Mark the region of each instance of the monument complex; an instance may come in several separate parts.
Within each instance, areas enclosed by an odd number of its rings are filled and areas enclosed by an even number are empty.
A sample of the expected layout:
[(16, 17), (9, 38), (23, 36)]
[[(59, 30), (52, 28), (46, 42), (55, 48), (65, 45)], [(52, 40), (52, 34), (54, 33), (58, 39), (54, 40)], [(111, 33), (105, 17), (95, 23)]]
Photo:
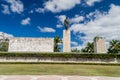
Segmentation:
[[(54, 52), (54, 38), (11, 38), (9, 41), (9, 45), (8, 52)], [(63, 42), (62, 40), (63, 44), (63, 52), (71, 52), (71, 32), (69, 28), (69, 24), (70, 24), (68, 17), (66, 17), (65, 21), (64, 19), (64, 23), (65, 29), (63, 31)], [(94, 52), (97, 53), (105, 53), (107, 52), (105, 43), (105, 39), (101, 37), (96, 37), (94, 40)]]

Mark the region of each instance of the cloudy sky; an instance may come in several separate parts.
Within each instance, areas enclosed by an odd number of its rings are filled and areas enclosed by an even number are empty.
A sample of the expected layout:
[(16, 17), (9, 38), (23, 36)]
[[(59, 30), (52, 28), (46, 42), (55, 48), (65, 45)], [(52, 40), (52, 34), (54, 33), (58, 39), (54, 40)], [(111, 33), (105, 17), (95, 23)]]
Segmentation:
[(70, 21), (71, 38), (71, 42), (72, 48), (80, 48), (86, 45), (86, 44), (89, 40), (91, 42), (95, 36), (98, 36), (105, 37), (106, 41), (108, 41), (112, 39), (119, 39), (120, 41), (120, 0), (0, 0), (0, 35), (3, 31), (4, 32), (6, 36), (23, 37), (53, 37), (57, 35), (59, 35), (61, 38), (62, 40), (63, 31), (64, 27), (63, 22), (66, 16), (68, 16)]

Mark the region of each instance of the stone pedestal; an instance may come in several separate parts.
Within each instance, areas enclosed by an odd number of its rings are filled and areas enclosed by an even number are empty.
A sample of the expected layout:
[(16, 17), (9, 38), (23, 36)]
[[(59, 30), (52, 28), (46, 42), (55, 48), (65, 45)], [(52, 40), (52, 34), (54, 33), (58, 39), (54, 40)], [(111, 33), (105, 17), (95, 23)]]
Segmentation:
[(70, 35), (71, 35), (69, 28), (68, 30), (64, 30), (63, 33), (63, 52), (71, 52), (71, 39)]

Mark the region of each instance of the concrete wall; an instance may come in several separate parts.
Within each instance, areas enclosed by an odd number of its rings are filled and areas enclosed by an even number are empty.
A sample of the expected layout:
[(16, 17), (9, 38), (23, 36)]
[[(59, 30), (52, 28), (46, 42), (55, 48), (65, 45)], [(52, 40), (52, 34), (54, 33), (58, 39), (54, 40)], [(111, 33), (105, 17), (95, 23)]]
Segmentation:
[(11, 40), (10, 38), (9, 45), (8, 52), (53, 52), (54, 48), (54, 39), (52, 38), (12, 38)]
[(97, 38), (94, 40), (94, 52), (97, 53), (107, 53), (106, 44), (105, 43), (105, 39), (101, 37)]
[(81, 63), (120, 63), (120, 59), (113, 58), (109, 59), (99, 59), (91, 58), (93, 59), (87, 58), (59, 58), (53, 57), (55, 58), (47, 57), (0, 57), (0, 62), (68, 62)]

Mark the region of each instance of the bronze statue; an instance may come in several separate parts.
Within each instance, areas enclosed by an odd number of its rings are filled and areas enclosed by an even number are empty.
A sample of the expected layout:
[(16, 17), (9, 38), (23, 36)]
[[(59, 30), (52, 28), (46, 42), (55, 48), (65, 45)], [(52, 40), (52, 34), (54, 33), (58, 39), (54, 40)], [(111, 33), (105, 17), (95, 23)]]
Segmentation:
[(64, 25), (66, 30), (68, 30), (69, 26), (69, 22), (70, 24), (68, 17), (66, 17), (66, 19), (64, 21)]

